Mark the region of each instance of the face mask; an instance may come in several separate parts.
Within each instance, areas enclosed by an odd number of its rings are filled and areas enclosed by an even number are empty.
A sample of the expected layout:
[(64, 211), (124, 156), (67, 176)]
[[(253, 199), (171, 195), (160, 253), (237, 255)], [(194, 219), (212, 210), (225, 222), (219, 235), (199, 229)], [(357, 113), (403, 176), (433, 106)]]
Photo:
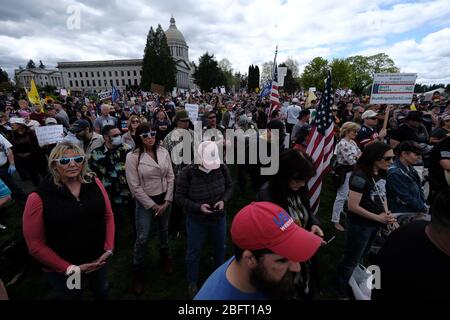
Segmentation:
[(116, 137), (112, 137), (111, 141), (112, 145), (117, 146), (121, 145), (122, 144), (122, 140), (120, 136)]

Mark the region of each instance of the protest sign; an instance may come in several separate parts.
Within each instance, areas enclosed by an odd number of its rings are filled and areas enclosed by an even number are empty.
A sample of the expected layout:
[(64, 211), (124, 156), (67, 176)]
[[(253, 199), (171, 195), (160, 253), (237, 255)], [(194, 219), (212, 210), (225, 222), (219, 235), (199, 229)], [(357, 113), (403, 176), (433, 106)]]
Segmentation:
[(278, 85), (281, 87), (285, 86), (284, 85), (284, 81), (285, 77), (287, 74), (287, 67), (279, 67), (277, 68), (278, 76)]
[(316, 92), (316, 87), (310, 87), (309, 90), (309, 92)]
[(47, 145), (60, 142), (64, 137), (63, 129), (63, 125), (47, 125), (49, 126), (45, 126), (37, 127), (35, 131), (38, 142), (41, 147), (45, 145)]
[(374, 74), (370, 104), (406, 104), (410, 105), (412, 100), (417, 74), (413, 73), (380, 73), (378, 74)]
[(111, 91), (104, 91), (106, 92), (102, 92), (98, 93), (98, 96), (99, 100), (103, 101), (104, 100), (112, 99), (112, 95)]
[(218, 88), (214, 88), (213, 91), (214, 94), (218, 94), (219, 92)]
[(220, 89), (220, 93), (222, 94), (226, 94), (226, 91), (225, 87), (221, 87)]
[(195, 104), (185, 104), (185, 110), (188, 112), (190, 120), (194, 123), (196, 121), (197, 121), (199, 109), (199, 105)]
[(65, 89), (60, 89), (60, 96), (65, 97), (67, 96), (67, 90)]

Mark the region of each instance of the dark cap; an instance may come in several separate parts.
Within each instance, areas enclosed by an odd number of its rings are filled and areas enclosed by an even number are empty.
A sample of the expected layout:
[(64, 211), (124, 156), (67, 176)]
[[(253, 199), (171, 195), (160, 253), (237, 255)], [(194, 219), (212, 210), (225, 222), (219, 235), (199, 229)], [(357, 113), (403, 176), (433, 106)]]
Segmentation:
[(284, 124), (279, 120), (272, 120), (268, 123), (267, 128), (267, 129), (271, 129), (270, 130), (274, 129), (283, 130), (284, 128)]
[(396, 154), (400, 155), (402, 151), (403, 152), (412, 152), (419, 155), (423, 153), (421, 146), (417, 143), (413, 141), (409, 140), (407, 140), (397, 145), (397, 146), (395, 149)]
[(177, 110), (174, 118), (174, 122), (176, 122), (180, 120), (189, 120), (189, 115), (187, 111), (185, 110)]
[(81, 119), (74, 122), (68, 130), (75, 133), (80, 132), (86, 129), (86, 128), (90, 128), (90, 125), (88, 121), (86, 120)]
[(299, 117), (298, 115), (297, 119), (300, 119), (308, 115), (310, 115), (310, 110), (308, 109), (304, 109), (299, 112)]
[(409, 111), (405, 119), (406, 120), (410, 120), (422, 122), (423, 120), (423, 116), (421, 111)]

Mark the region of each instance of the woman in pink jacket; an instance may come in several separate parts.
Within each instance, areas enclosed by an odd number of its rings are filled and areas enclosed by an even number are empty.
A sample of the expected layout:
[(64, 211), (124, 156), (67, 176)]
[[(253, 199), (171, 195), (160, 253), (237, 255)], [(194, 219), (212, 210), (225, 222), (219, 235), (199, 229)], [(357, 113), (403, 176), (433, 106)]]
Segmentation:
[(145, 251), (145, 246), (149, 235), (151, 224), (156, 223), (159, 236), (160, 256), (166, 273), (172, 273), (171, 259), (169, 255), (168, 234), (168, 227), (170, 212), (170, 206), (173, 199), (174, 177), (170, 155), (168, 151), (160, 145), (155, 131), (152, 131), (149, 123), (142, 123), (136, 130), (136, 148), (134, 152), (128, 153), (125, 164), (127, 181), (130, 189), (136, 200), (136, 213), (135, 211), (137, 236), (134, 247), (133, 260), (134, 282), (133, 286), (136, 294), (141, 294), (143, 291), (143, 266)]

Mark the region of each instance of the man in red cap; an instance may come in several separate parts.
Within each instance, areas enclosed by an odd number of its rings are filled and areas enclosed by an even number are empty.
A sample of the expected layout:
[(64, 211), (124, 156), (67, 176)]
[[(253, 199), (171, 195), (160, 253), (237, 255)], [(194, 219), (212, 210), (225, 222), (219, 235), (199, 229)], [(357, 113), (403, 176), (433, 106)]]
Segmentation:
[(234, 256), (217, 269), (206, 281), (194, 299), (199, 300), (241, 300), (280, 299), (289, 298), (293, 292), (294, 286), (294, 273), (300, 272), (300, 262), (309, 260), (316, 252), (323, 242), (321, 238), (297, 226), (289, 215), (281, 207), (269, 202), (254, 202), (241, 209), (234, 217), (231, 228), (231, 235), (234, 246)]

